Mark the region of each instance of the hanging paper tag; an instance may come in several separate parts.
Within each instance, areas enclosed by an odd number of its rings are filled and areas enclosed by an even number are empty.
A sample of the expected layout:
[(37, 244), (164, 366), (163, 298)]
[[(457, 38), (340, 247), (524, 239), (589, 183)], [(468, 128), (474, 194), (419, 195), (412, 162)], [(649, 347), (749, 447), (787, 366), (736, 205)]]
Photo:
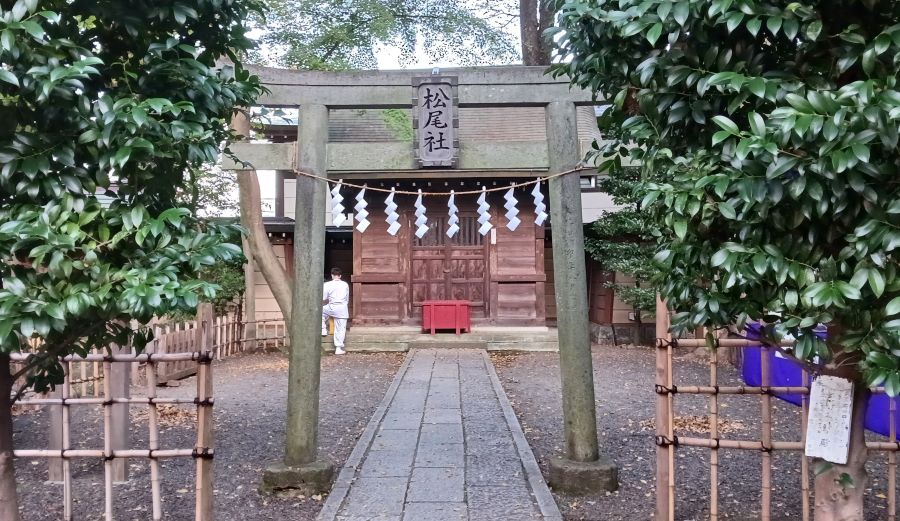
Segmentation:
[(816, 378), (811, 385), (805, 454), (809, 457), (815, 457), (837, 464), (846, 464), (848, 457), (852, 420), (853, 394), (853, 382), (842, 378), (824, 375)]
[(386, 222), (389, 226), (387, 231), (391, 236), (395, 236), (402, 226), (399, 222), (399, 214), (395, 212), (399, 206), (394, 202), (395, 192), (395, 188), (391, 187), (391, 192), (385, 200), (385, 206)]
[(356, 219), (358, 223), (356, 228), (360, 233), (364, 232), (370, 224), (367, 218), (369, 214), (366, 208), (368, 204), (365, 200), (365, 195), (366, 187), (365, 184), (356, 197), (357, 203), (354, 207), (356, 214)]
[(342, 180), (340, 180), (331, 191), (332, 211), (332, 218), (334, 226), (340, 227), (346, 220), (344, 213), (345, 208), (342, 204), (343, 198), (340, 193), (340, 191)]

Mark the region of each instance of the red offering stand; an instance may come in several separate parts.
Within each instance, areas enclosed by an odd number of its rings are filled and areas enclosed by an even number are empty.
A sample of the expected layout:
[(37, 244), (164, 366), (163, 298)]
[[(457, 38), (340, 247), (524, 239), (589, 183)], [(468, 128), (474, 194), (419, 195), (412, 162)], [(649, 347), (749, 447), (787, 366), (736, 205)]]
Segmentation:
[(459, 300), (445, 300), (443, 301), (433, 300), (431, 301), (424, 301), (422, 307), (422, 331), (429, 331), (433, 336), (437, 330), (442, 329), (453, 329), (458, 336), (461, 332), (471, 332), (470, 319), (470, 302)]

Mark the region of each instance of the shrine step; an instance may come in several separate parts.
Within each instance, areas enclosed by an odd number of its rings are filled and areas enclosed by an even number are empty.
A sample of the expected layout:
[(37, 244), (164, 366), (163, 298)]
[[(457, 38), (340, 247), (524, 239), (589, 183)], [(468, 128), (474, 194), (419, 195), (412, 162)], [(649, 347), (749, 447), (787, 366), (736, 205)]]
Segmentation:
[(478, 349), (488, 350), (488, 342), (468, 341), (449, 341), (439, 337), (433, 341), (408, 342), (408, 349)]
[[(543, 327), (474, 327), (472, 332), (459, 335), (452, 333), (442, 333), (434, 335), (423, 333), (417, 327), (389, 326), (382, 327), (370, 326), (359, 326), (348, 329), (344, 348), (349, 351), (407, 351), (414, 348), (460, 348), (483, 349), (490, 351), (558, 351), (557, 329)], [(327, 351), (333, 351), (332, 336), (322, 339), (323, 349)]]

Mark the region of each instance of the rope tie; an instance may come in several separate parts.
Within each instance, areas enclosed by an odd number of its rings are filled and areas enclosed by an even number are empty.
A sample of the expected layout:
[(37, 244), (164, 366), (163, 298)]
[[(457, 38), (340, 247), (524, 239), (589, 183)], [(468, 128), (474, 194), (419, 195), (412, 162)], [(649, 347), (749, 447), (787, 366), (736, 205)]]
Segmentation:
[[(588, 169), (587, 165), (581, 164), (579, 166), (559, 173), (544, 175), (537, 179), (529, 181), (491, 188), (462, 191), (454, 191), (455, 195), (480, 195), (483, 191), (488, 192), (497, 192), (506, 191), (512, 188), (520, 188), (534, 185), (552, 179)], [(369, 191), (385, 193), (392, 193), (391, 189), (380, 188), (359, 184), (342, 181), (336, 181), (332, 179), (312, 173), (299, 170), (294, 170), (294, 174), (306, 177), (340, 186), (357, 189), (365, 189)], [(393, 192), (399, 195), (415, 195), (431, 196), (450, 197), (450, 192), (434, 192), (399, 190), (394, 189)], [(540, 171), (532, 171), (536, 174), (546, 174), (546, 172)], [(526, 175), (531, 172), (522, 172)]]

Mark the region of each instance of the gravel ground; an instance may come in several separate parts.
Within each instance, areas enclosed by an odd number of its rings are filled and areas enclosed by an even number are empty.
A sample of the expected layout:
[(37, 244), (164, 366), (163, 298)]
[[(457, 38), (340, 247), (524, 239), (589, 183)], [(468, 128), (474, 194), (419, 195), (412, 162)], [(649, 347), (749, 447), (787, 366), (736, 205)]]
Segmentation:
[[(655, 448), (652, 421), (655, 415), (655, 351), (651, 348), (595, 347), (593, 356), (601, 453), (619, 465), (620, 488), (616, 492), (580, 497), (554, 493), (566, 520), (616, 521), (651, 519), (655, 506)], [(549, 460), (564, 453), (558, 355), (551, 353), (493, 354), (492, 358), (501, 380), (545, 476)], [(751, 451), (721, 450), (719, 475), (720, 519), (747, 521), (759, 519), (761, 453)], [(708, 520), (709, 484), (708, 449), (681, 448), (676, 452), (677, 486), (676, 520), (681, 521)], [(773, 459), (773, 521), (800, 520), (800, 455), (775, 452)], [(748, 396), (733, 396), (720, 398), (720, 429), (728, 429), (720, 437), (734, 439), (759, 439), (760, 398)], [(870, 486), (867, 490), (867, 521), (886, 520), (886, 455), (871, 453), (868, 467)], [(709, 424), (704, 425), (707, 399), (699, 396), (677, 395), (676, 414), (695, 432), (679, 431), (682, 436), (707, 437)], [(774, 399), (774, 440), (799, 440), (800, 424), (799, 408)], [(676, 359), (676, 385), (708, 385), (709, 373), (706, 361), (689, 357)], [(724, 364), (720, 369), (720, 385), (739, 384), (739, 372)]]
[[(287, 385), (287, 360), (282, 354), (253, 354), (229, 359), (213, 364), (216, 427), (215, 488), (216, 518), (224, 521), (289, 520), (312, 520), (321, 507), (323, 498), (272, 498), (256, 493), (262, 470), (282, 457)], [(355, 354), (342, 357), (323, 357), (321, 387), (320, 454), (340, 467), (348, 456), (403, 360), (403, 354)], [(62, 518), (61, 485), (44, 485), (47, 465), (38, 461), (18, 460), (17, 467), (20, 498), (25, 521), (58, 520)], [(163, 509), (167, 520), (188, 520), (194, 518), (193, 494), (194, 470), (191, 457), (162, 462)], [(73, 463), (74, 481), (75, 519), (81, 521), (103, 519), (103, 467), (100, 461), (77, 460)], [(116, 486), (116, 520), (146, 520), (150, 518), (149, 465), (144, 461), (133, 460), (129, 483)], [(195, 437), (193, 407), (181, 408), (170, 407), (161, 412), (161, 448), (192, 448)], [(76, 448), (102, 448), (102, 415), (99, 408), (79, 406), (73, 414), (73, 442)], [(26, 412), (17, 417), (15, 423), (15, 444), (22, 448), (43, 448), (47, 446), (45, 417), (41, 412)], [(133, 448), (147, 448), (147, 417), (145, 412), (132, 410), (131, 444)], [(194, 397), (196, 382), (190, 377), (178, 387), (159, 388), (159, 396)], [(135, 387), (132, 392), (137, 396), (144, 391)]]

